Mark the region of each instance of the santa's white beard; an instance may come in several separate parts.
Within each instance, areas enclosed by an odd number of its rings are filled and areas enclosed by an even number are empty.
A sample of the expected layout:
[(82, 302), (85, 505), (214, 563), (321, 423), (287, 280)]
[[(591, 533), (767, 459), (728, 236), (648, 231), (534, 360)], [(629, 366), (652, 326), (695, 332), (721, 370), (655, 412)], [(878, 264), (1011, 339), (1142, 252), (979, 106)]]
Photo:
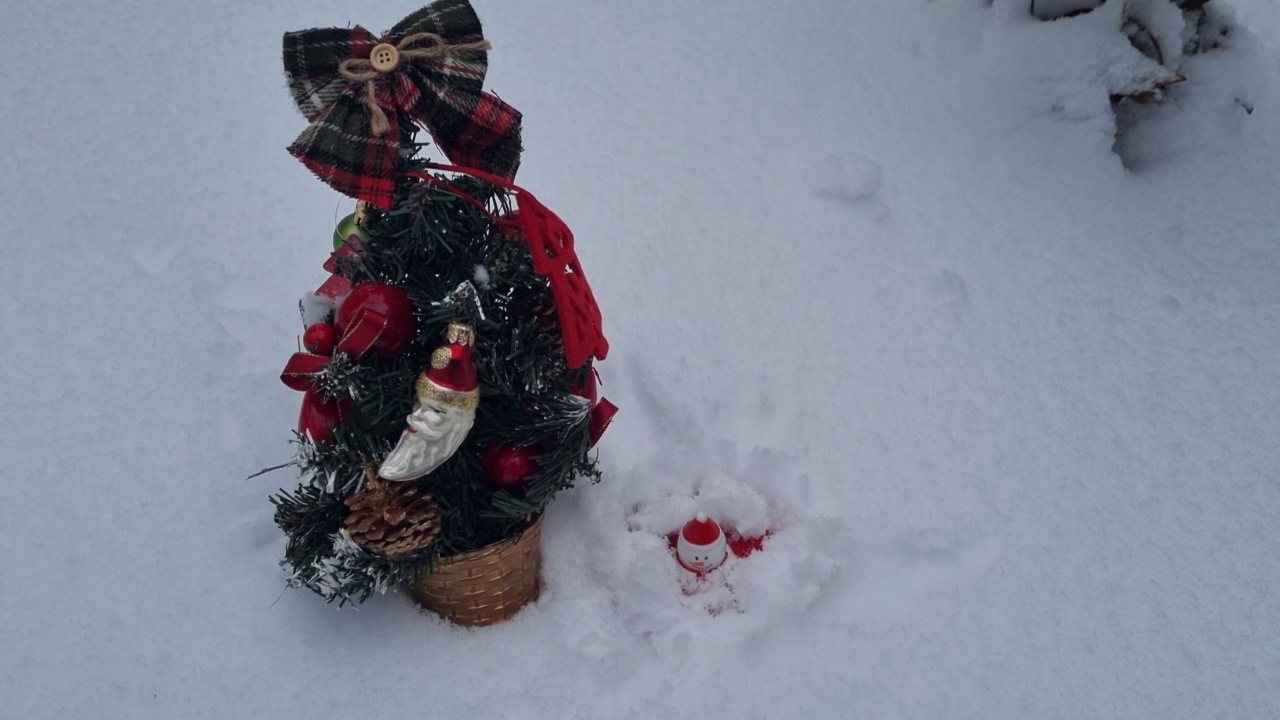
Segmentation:
[(435, 470), (453, 455), (465, 439), (474, 422), (475, 410), (463, 410), (440, 404), (425, 405), (420, 403), (407, 418), (409, 428), (403, 432), (397, 445), (380, 466), (379, 475), (386, 480), (405, 481), (417, 479)]

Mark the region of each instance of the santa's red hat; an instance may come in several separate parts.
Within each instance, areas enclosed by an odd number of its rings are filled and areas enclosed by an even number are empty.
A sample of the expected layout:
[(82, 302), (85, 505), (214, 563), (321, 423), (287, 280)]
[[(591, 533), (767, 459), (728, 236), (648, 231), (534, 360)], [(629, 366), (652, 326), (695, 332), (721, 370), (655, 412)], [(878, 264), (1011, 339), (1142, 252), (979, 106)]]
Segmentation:
[(462, 323), (454, 322), (449, 324), (447, 334), (448, 344), (438, 347), (433, 353), (430, 366), (420, 374), (415, 386), (419, 401), (423, 403), (432, 402), (441, 403), (465, 410), (474, 410), (478, 404), (479, 394), (476, 370), (472, 357), (472, 351), (475, 335), (471, 327)]

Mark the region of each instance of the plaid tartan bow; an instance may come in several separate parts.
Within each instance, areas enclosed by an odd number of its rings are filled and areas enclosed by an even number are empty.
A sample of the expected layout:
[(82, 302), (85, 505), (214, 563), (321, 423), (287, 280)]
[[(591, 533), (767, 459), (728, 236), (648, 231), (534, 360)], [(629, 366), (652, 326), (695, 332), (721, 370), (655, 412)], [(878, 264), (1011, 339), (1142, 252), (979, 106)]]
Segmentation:
[[(481, 26), (468, 0), (439, 0), (405, 18), (380, 39), (362, 27), (314, 29), (284, 34), (283, 61), (291, 95), (310, 125), (287, 149), (318, 177), (342, 193), (386, 209), (393, 205), (396, 172), (400, 169), (399, 145), (402, 127), (416, 122), (428, 129), (441, 151), (453, 162), (486, 171), (507, 179), (513, 178), (520, 162), (520, 112), (492, 95), (482, 92), (487, 60)], [(383, 43), (400, 47), (401, 63), (386, 74), (367, 72), (371, 50)], [(367, 75), (378, 77), (367, 82), (353, 81), (347, 67), (353, 59), (364, 62)], [(429, 52), (418, 50), (423, 39)]]

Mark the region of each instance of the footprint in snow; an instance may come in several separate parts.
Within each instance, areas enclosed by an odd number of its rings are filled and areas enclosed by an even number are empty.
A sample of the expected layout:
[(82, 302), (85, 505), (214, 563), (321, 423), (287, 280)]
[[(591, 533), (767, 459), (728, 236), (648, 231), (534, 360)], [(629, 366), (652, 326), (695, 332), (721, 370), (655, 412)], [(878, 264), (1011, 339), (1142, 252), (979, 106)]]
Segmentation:
[(968, 285), (963, 276), (951, 269), (942, 269), (932, 274), (929, 280), (929, 290), (939, 303), (954, 315), (958, 315), (970, 309), (971, 303)]
[(812, 166), (807, 179), (809, 187), (816, 197), (837, 202), (844, 205), (868, 211), (876, 222), (887, 220), (891, 211), (880, 199), (884, 181), (883, 168), (874, 160), (853, 152), (827, 154)]
[(224, 274), (216, 278), (210, 278), (195, 285), (192, 290), (193, 297), (201, 306), (216, 310), (246, 312), (260, 312), (262, 308), (271, 306), (271, 296), (263, 291), (260, 285), (245, 277)]

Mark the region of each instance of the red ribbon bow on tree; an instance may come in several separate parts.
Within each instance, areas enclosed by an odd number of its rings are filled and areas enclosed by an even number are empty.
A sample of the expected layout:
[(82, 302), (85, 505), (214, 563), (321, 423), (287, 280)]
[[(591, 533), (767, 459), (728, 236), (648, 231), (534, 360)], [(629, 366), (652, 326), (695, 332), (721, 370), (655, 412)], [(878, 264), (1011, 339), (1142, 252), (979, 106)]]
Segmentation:
[[(307, 352), (296, 352), (288, 361), (280, 377), (283, 383), (291, 389), (305, 392), (299, 416), (298, 432), (311, 437), (314, 442), (323, 443), (330, 441), (333, 427), (339, 422), (349, 401), (345, 399), (337, 401), (327, 397), (320, 391), (316, 381), (333, 359), (327, 354)], [(380, 313), (362, 310), (350, 324), (336, 346), (336, 350), (358, 358), (372, 348), (387, 327), (388, 318)]]
[(479, 20), (467, 0), (440, 0), (406, 17), (380, 39), (362, 27), (315, 29), (284, 34), (283, 59), (289, 89), (299, 109), (311, 124), (289, 148), (289, 152), (336, 190), (384, 209), (392, 207), (402, 127), (416, 123), (428, 128), (440, 150), (455, 163), (480, 169), (506, 179), (514, 178), (520, 159), (520, 112), (483, 90), (489, 44), (483, 37)]

